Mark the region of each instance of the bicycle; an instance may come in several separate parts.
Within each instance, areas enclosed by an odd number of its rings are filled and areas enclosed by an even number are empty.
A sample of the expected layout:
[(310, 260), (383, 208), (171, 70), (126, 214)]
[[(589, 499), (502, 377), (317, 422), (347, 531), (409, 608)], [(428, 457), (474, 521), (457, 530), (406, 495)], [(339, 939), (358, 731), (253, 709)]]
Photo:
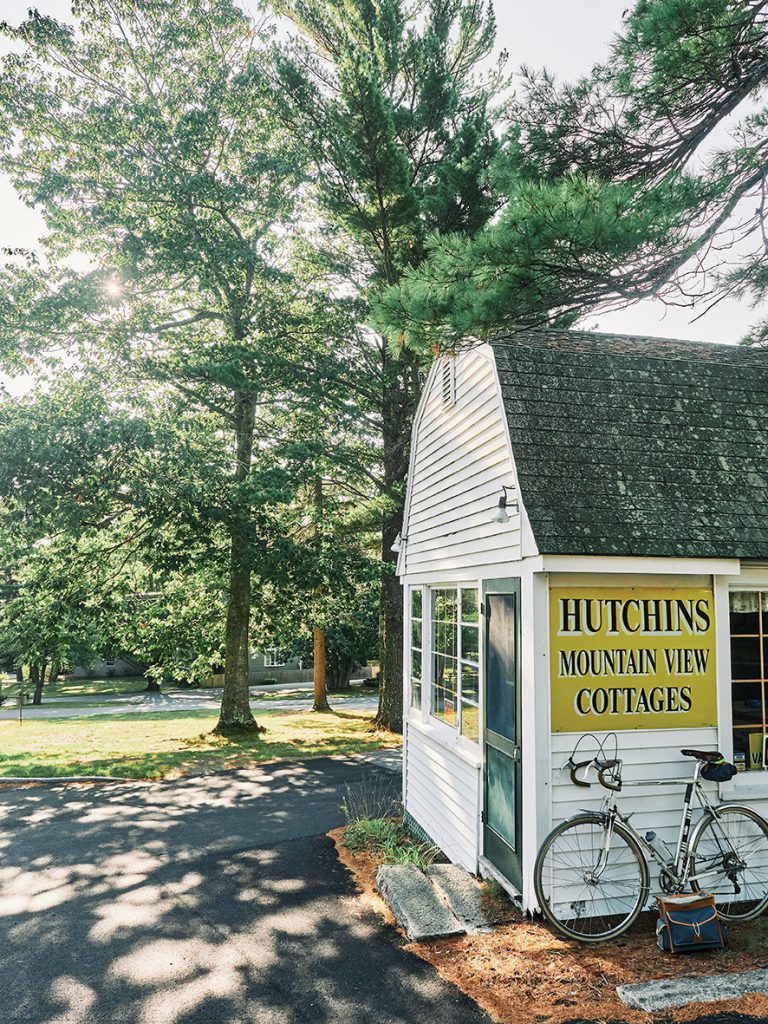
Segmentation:
[[(659, 866), (661, 889), (666, 893), (707, 891), (715, 895), (720, 916), (729, 921), (747, 921), (760, 915), (768, 904), (768, 822), (751, 808), (736, 804), (711, 804), (699, 780), (707, 765), (724, 761), (720, 753), (683, 749), (683, 756), (697, 758), (693, 778), (686, 786), (677, 846), (674, 855), (653, 831), (641, 836), (630, 823), (631, 814), (622, 814), (617, 805), (617, 795), (622, 789), (622, 759), (602, 760), (603, 750), (598, 757), (575, 764), (572, 756), (568, 764), (574, 784), (590, 787), (585, 775), (594, 767), (599, 782), (609, 793), (600, 812), (584, 811), (555, 826), (542, 844), (534, 868), (535, 893), (544, 917), (562, 934), (583, 942), (601, 942), (621, 935), (634, 923), (646, 903), (650, 890), (649, 855)], [(691, 832), (694, 794), (704, 812)], [(577, 773), (583, 770), (585, 778), (580, 780)]]

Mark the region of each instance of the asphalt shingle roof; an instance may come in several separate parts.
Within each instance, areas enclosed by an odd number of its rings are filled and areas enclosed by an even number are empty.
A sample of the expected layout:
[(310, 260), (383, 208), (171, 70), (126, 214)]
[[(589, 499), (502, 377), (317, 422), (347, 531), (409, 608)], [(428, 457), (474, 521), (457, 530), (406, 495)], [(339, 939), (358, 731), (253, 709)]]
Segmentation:
[(540, 552), (547, 554), (609, 554), (613, 555), (768, 558), (768, 351), (737, 346), (572, 331), (542, 330), (521, 332), (492, 340), (522, 495)]

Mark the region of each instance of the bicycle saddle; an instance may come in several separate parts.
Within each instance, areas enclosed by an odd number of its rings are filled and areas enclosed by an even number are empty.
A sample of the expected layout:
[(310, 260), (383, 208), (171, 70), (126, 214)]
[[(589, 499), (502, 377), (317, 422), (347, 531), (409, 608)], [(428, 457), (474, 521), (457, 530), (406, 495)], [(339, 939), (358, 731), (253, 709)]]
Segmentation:
[(682, 749), (681, 754), (688, 757), (693, 757), (706, 762), (720, 761), (724, 760), (722, 753), (718, 752), (707, 752), (690, 749)]

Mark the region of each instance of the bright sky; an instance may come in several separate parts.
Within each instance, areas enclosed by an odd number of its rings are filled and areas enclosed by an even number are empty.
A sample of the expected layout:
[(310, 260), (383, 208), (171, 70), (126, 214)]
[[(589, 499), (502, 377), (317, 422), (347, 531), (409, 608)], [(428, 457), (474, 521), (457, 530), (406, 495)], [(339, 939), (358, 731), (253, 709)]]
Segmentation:
[[(610, 40), (620, 27), (622, 14), (631, 0), (589, 0), (585, 2), (570, 0), (544, 0), (533, 4), (528, 0), (496, 0), (499, 47), (509, 50), (511, 66), (517, 69), (522, 63), (535, 67), (546, 66), (562, 79), (574, 78), (588, 71), (592, 65), (605, 57)], [(721, 303), (694, 324), (690, 320), (702, 310), (691, 311), (669, 308), (657, 300), (639, 303), (622, 311), (585, 319), (584, 326), (606, 331), (737, 343), (756, 314), (745, 305), (729, 300)], [(0, 219), (3, 245), (33, 247), (43, 229), (41, 218), (18, 200), (11, 185), (0, 176)], [(69, 0), (35, 0), (34, 6), (41, 12), (67, 21), (70, 8)], [(31, 0), (0, 0), (3, 18), (17, 24), (25, 15)], [(245, 8), (256, 4), (243, 0)]]

